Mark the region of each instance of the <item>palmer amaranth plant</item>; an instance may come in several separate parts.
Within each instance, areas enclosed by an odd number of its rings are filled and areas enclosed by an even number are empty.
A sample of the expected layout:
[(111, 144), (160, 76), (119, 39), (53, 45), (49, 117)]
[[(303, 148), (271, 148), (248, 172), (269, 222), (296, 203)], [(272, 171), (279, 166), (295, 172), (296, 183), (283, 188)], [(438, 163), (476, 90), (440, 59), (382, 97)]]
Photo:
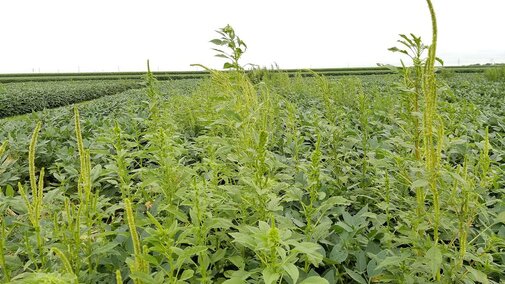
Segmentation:
[[(424, 44), (418, 35), (401, 35), (399, 47), (392, 50), (411, 57), (411, 65), (402, 62), (401, 74), (350, 77), (330, 77), (307, 70), (293, 75), (276, 69), (253, 77), (240, 62), (247, 46), (230, 25), (218, 30), (217, 51), (226, 61), (223, 71), (209, 70), (208, 78), (158, 81), (149, 66), (143, 89), (132, 89), (85, 103), (0, 120), (0, 283), (221, 283), (312, 284), (345, 283), (499, 283), (505, 278), (504, 147), (505, 128), (503, 99), (504, 83), (486, 81), (483, 74), (459, 74), (435, 77), (437, 26), (432, 4), (427, 0), (433, 27), (432, 45)], [(90, 89), (108, 89), (102, 83), (77, 84), (62, 82), (5, 85), (16, 96), (27, 86), (39, 86), (43, 93), (71, 89), (72, 96)], [(32, 91), (12, 104), (34, 95)]]

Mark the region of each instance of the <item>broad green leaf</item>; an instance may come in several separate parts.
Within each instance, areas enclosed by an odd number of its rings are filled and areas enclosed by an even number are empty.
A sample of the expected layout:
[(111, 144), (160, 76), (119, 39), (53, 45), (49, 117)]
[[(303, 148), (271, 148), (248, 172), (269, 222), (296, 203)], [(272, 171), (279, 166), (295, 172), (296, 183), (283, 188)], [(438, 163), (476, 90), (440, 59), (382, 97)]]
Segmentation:
[(104, 245), (100, 245), (100, 246), (94, 248), (91, 254), (92, 255), (99, 255), (108, 254), (115, 255), (119, 255), (119, 251), (113, 249), (119, 244), (115, 242), (111, 242)]
[(244, 268), (245, 264), (243, 257), (239, 255), (235, 255), (228, 258), (228, 260), (236, 266), (237, 268), (242, 269)]
[(6, 189), (6, 196), (11, 197), (13, 197), (15, 193), (14, 189), (13, 188), (10, 184), (7, 184)]
[(346, 231), (348, 232), (352, 232), (354, 231), (352, 227), (351, 227), (347, 224), (343, 222), (340, 221), (335, 224), (340, 227)]
[(225, 64), (224, 62), (223, 68), (226, 69), (236, 68), (236, 67), (235, 65), (228, 62), (226, 62)]
[(215, 263), (219, 261), (225, 257), (227, 250), (228, 249), (218, 249), (215, 253), (211, 255), (211, 259), (213, 263)]
[(275, 282), (279, 279), (281, 275), (278, 273), (277, 273), (270, 268), (265, 268), (262, 272), (263, 279), (265, 283), (266, 284), (271, 284)]
[(186, 269), (186, 271), (185, 269), (179, 279), (180, 280), (184, 281), (189, 279), (193, 277), (194, 273), (194, 271), (190, 269)]
[[(250, 272), (242, 270), (236, 270), (232, 271), (230, 270), (225, 272), (226, 277), (229, 277), (231, 281), (231, 279), (240, 279), (244, 281), (248, 279), (253, 273), (253, 272)], [(255, 274), (256, 273), (258, 272), (258, 269), (254, 270), (253, 270)]]
[(373, 259), (369, 261), (367, 265), (367, 275), (370, 277), (372, 277), (380, 273), (381, 270), (377, 270), (377, 264), (376, 260)]
[(329, 258), (334, 261), (335, 261), (340, 264), (346, 260), (348, 256), (348, 251), (344, 249), (342, 249), (342, 247), (338, 245), (335, 245), (330, 253)]
[(378, 263), (377, 267), (374, 269), (380, 269), (390, 267), (396, 267), (400, 265), (403, 261), (403, 258), (398, 256), (389, 256), (391, 257), (387, 257)]
[(345, 268), (347, 274), (354, 280), (358, 283), (363, 284), (367, 284), (366, 280), (359, 274), (347, 268)]
[(494, 224), (501, 223), (505, 224), (505, 211), (504, 211), (500, 213), (499, 213), (497, 217), (495, 218), (494, 223)]
[(429, 249), (426, 253), (426, 258), (428, 262), (428, 264), (431, 269), (431, 271), (434, 278), (436, 275), (440, 270), (442, 263), (442, 254), (438, 246), (433, 246), (433, 247)]
[(318, 210), (322, 212), (324, 212), (328, 210), (330, 208), (339, 205), (347, 206), (351, 204), (351, 201), (341, 196), (333, 196), (322, 202), (320, 207)]
[(297, 267), (292, 263), (287, 263), (282, 266), (282, 267), (290, 277), (293, 281), (293, 283), (297, 283), (299, 276), (299, 271)]
[(367, 266), (367, 262), (366, 253), (363, 251), (358, 251), (353, 253), (356, 259), (355, 269), (359, 271), (365, 271)]
[(321, 247), (318, 244), (309, 242), (301, 242), (303, 243), (295, 244), (295, 250), (304, 254), (307, 256), (308, 261), (317, 267), (321, 262), (323, 258), (323, 256), (319, 251)]
[(467, 266), (466, 268), (470, 273), (472, 277), (473, 275), (474, 280), (484, 284), (488, 284), (489, 282), (489, 280), (487, 276), (484, 272), (477, 270), (469, 266)]
[(238, 232), (240, 233), (230, 233), (230, 235), (234, 238), (234, 242), (236, 242), (252, 250), (254, 250), (257, 244), (257, 243), (253, 236), (249, 235), (251, 234), (242, 233)]
[(338, 274), (335, 269), (336, 268), (332, 268), (332, 269), (327, 270), (325, 274), (323, 276), (328, 282), (329, 283), (337, 283), (336, 276)]

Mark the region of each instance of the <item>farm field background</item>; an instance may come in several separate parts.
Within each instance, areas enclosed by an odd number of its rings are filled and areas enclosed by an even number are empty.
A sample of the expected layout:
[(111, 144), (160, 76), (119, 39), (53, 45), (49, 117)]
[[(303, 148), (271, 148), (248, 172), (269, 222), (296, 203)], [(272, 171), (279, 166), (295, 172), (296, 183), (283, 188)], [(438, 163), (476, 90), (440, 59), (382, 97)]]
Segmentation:
[[(11, 108), (9, 115), (15, 115), (20, 106), (9, 105), (11, 93), (28, 101), (41, 92), (64, 89), (57, 107), (83, 93), (107, 95), (89, 101), (0, 119), (0, 211), (2, 218), (0, 233), (0, 280), (15, 283), (187, 283), (424, 283), (432, 281), (447, 283), (503, 283), (505, 276), (505, 80), (490, 81), (481, 73), (455, 74), (450, 72), (438, 74), (438, 114), (444, 130), (436, 134), (439, 154), (438, 200), (441, 209), (437, 245), (433, 244), (434, 198), (424, 165), (415, 155), (413, 116), (422, 116), (412, 112), (409, 106), (410, 94), (400, 87), (404, 78), (395, 74), (327, 77), (318, 74), (313, 77), (291, 76), (285, 72), (264, 72), (257, 77), (238, 72), (211, 72), (207, 78), (157, 81), (149, 75), (141, 85), (138, 80), (70, 82), (4, 83), (0, 99), (3, 111)], [(419, 212), (419, 191), (426, 198)]]

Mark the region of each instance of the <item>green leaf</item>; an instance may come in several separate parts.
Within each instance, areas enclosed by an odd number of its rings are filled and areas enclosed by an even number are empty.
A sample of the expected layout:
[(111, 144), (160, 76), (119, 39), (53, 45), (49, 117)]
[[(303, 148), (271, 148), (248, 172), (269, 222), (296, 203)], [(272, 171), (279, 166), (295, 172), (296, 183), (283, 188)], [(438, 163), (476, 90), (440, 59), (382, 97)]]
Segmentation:
[(505, 211), (504, 211), (500, 213), (499, 213), (497, 217), (495, 218), (494, 223), (494, 224), (501, 223), (505, 224)]
[(114, 250), (115, 247), (120, 244), (113, 242), (111, 242), (104, 245), (100, 245), (100, 246), (94, 248), (91, 255), (95, 255), (97, 256), (110, 254), (111, 255), (119, 255), (119, 252), (116, 250)]
[(466, 268), (474, 279), (473, 280), (477, 281), (484, 284), (488, 284), (489, 282), (487, 275), (481, 271), (475, 269), (469, 266)]
[(401, 42), (402, 42), (407, 46), (414, 46), (414, 42), (410, 39), (404, 34), (400, 34), (400, 37), (404, 39), (405, 39), (406, 42), (404, 42), (400, 40), (398, 41)]
[(254, 251), (257, 244), (257, 243), (253, 236), (250, 236), (252, 235), (246, 233), (242, 233), (238, 232), (239, 233), (230, 233), (230, 235), (234, 238), (234, 242), (236, 242)]
[(419, 179), (415, 181), (414, 181), (411, 186), (415, 189), (415, 188), (424, 187), (428, 185), (429, 184), (427, 180), (423, 179)]
[(236, 283), (238, 284), (243, 283), (247, 283), (246, 280), (250, 277), (252, 273), (242, 270), (237, 270), (233, 271), (228, 271), (224, 273), (230, 278), (223, 283), (232, 284)]
[(210, 41), (212, 43), (216, 45), (223, 45), (227, 43), (219, 39), (214, 39)]
[(387, 257), (378, 263), (377, 267), (375, 268), (376, 270), (388, 267), (397, 267), (403, 262), (403, 258), (398, 256), (389, 256), (391, 257)]
[(347, 268), (345, 268), (347, 274), (354, 280), (358, 283), (363, 284), (367, 284), (366, 280), (359, 274)]
[(229, 279), (228, 279), (221, 284), (243, 284), (247, 282), (239, 277), (234, 277)]
[(262, 272), (263, 277), (265, 284), (270, 284), (275, 282), (279, 279), (281, 275), (270, 268), (265, 268)]
[(140, 280), (141, 282), (148, 283), (154, 283), (155, 281), (153, 277), (147, 273), (138, 271), (133, 271), (135, 272), (130, 273), (130, 277), (135, 280)]
[(186, 269), (182, 274), (179, 279), (179, 280), (184, 281), (189, 279), (193, 277), (194, 273), (194, 271), (190, 269)]
[(207, 249), (207, 247), (205, 246), (192, 246), (194, 247), (189, 247), (185, 248), (183, 254), (179, 255), (182, 257), (188, 257), (201, 253), (205, 252)]
[(229, 57), (223, 54), (217, 54), (213, 56), (221, 58), (229, 59)]
[(329, 282), (325, 279), (319, 276), (312, 276), (305, 279), (301, 282), (298, 284), (329, 284)]
[(309, 242), (303, 242), (298, 244), (294, 244), (295, 246), (295, 250), (302, 253), (306, 255), (309, 262), (316, 266), (318, 266), (321, 262), (323, 258), (323, 256), (319, 251), (320, 247), (321, 248), (318, 244)]
[(322, 203), (321, 206), (326, 205), (334, 206), (339, 205), (347, 206), (351, 204), (351, 201), (341, 196), (333, 196), (329, 198)]
[(241, 269), (243, 269), (245, 266), (245, 262), (242, 256), (238, 255), (235, 255), (228, 258), (229, 261), (238, 268)]
[(334, 261), (335, 261), (340, 264), (346, 260), (348, 256), (348, 251), (344, 249), (340, 248), (342, 247), (338, 245), (335, 245), (330, 253), (329, 258)]
[(226, 69), (236, 68), (236, 67), (235, 65), (228, 62), (226, 62), (225, 64), (224, 62), (223, 68)]
[(340, 221), (335, 224), (340, 227), (346, 231), (349, 232), (353, 232), (353, 228), (351, 227), (347, 224), (343, 222)]
[(442, 254), (438, 246), (434, 246), (427, 251), (425, 256), (428, 261), (428, 264), (431, 269), (432, 275), (434, 278), (440, 270), (442, 263)]
[(11, 197), (13, 197), (15, 193), (12, 186), (9, 184), (7, 184), (6, 189), (6, 196)]
[(290, 277), (293, 281), (293, 283), (297, 283), (299, 276), (299, 271), (297, 267), (292, 263), (287, 263), (282, 266), (282, 267)]

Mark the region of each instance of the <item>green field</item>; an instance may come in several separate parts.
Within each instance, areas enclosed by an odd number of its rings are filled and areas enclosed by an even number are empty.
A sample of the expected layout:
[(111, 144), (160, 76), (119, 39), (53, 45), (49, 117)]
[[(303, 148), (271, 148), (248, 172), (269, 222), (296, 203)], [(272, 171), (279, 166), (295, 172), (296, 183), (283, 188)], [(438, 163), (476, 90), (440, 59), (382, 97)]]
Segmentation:
[[(453, 74), (446, 78), (438, 77), (438, 114), (444, 130), (436, 135), (440, 154), (437, 183), (440, 211), (437, 242), (434, 246), (434, 202), (423, 160), (416, 159), (413, 138), (413, 116), (409, 108), (409, 94), (401, 89), (402, 78), (397, 75), (317, 77), (290, 76), (288, 72), (272, 72), (253, 83), (244, 74), (216, 72), (207, 78), (148, 82), (141, 86), (77, 104), (79, 118), (71, 105), (0, 119), (0, 141), (5, 142), (0, 151), (0, 207), (2, 219), (0, 230), (0, 280), (15, 283), (112, 283), (119, 281), (143, 283), (422, 283), (434, 281), (449, 283), (499, 283), (505, 279), (505, 104), (505, 83), (488, 81), (482, 74)], [(31, 83), (4, 83), (4, 90), (32, 94), (30, 90), (77, 89), (74, 81)], [(425, 198), (420, 214), (417, 195), (420, 191)], [(33, 133), (39, 120), (42, 124), (36, 140)], [(88, 81), (93, 88), (108, 83)]]
[(268, 70), (255, 65), (242, 65), (240, 59), (248, 47), (229, 24), (216, 31), (220, 37), (211, 41), (216, 56), (225, 59), (221, 72), (196, 63), (205, 71), (151, 73), (147, 61), (147, 73), (7, 74), (0, 76), (0, 282), (5, 283), (214, 283), (317, 284), (350, 283), (505, 283), (505, 66), (435, 67), (444, 64), (437, 56), (437, 22), (431, 0), (426, 0), (433, 24), (430, 46), (414, 34), (400, 35), (397, 46), (388, 49), (402, 56), (401, 66), (304, 70)]
[[(143, 80), (145, 72), (99, 72), (93, 73), (89, 73), (30, 73), (8, 74), (0, 74), (0, 83), (25, 82), (67, 81), (115, 80)], [(314, 69), (310, 71), (297, 69), (290, 69), (278, 70), (278, 72), (288, 73), (291, 76), (298, 74), (305, 76), (313, 76), (312, 71), (322, 75), (331, 76), (364, 75), (393, 74), (390, 69), (383, 67), (354, 67), (350, 68), (326, 68)], [(210, 77), (209, 71), (173, 71), (171, 72), (152, 72), (158, 80), (196, 79)], [(483, 66), (449, 66), (443, 68), (455, 73), (481, 73), (492, 68), (492, 66)]]

